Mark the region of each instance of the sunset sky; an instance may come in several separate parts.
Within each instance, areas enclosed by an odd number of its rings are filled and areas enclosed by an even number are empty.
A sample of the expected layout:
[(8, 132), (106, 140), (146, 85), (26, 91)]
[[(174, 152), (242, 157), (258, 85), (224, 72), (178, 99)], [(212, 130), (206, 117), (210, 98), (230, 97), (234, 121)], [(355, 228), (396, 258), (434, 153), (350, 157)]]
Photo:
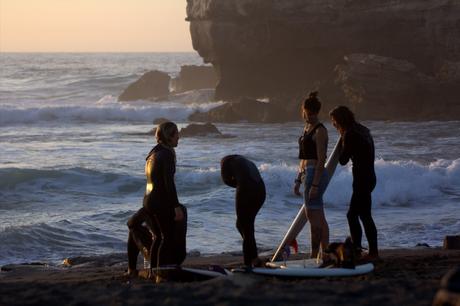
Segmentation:
[(189, 23), (184, 20), (186, 15), (186, 0), (0, 0), (0, 52), (142, 52), (193, 51), (189, 31)]

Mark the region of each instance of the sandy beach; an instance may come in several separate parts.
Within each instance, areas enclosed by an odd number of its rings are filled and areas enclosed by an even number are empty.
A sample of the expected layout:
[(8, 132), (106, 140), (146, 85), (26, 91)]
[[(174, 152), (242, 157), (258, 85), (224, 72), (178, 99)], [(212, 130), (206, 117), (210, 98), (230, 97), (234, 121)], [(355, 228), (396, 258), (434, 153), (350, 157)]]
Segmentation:
[[(460, 265), (460, 251), (452, 251), (430, 248), (385, 250), (381, 252), (382, 261), (377, 263), (374, 272), (365, 276), (344, 278), (302, 279), (284, 279), (247, 274), (235, 274), (230, 277), (222, 277), (200, 282), (178, 283), (167, 282), (156, 284), (144, 279), (128, 279), (123, 275), (127, 264), (124, 254), (114, 255), (109, 257), (75, 258), (71, 267), (52, 267), (40, 264), (18, 265), (4, 265), (0, 274), (0, 305), (187, 305), (345, 305), (431, 305), (443, 275), (451, 269)], [(192, 267), (203, 267), (213, 264), (219, 264), (227, 268), (238, 267), (241, 263), (241, 257), (230, 255), (207, 257), (192, 257), (187, 259), (183, 266)]]

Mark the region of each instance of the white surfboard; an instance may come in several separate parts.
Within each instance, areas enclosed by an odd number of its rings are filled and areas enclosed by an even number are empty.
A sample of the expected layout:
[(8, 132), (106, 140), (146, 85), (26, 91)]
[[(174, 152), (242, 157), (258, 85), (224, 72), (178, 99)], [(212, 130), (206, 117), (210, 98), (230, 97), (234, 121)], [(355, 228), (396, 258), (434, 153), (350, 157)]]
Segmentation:
[(270, 276), (289, 277), (340, 277), (355, 276), (367, 274), (374, 270), (374, 265), (371, 263), (361, 265), (357, 265), (354, 269), (338, 268), (319, 268), (315, 259), (309, 259), (307, 260), (299, 260), (283, 262), (271, 262), (266, 265), (272, 268), (253, 268), (252, 272), (257, 274)]
[(272, 262), (268, 262), (264, 265), (269, 268), (288, 268), (286, 267), (293, 268), (316, 268), (322, 263), (315, 259), (304, 259), (300, 260), (282, 261)]
[[(271, 260), (273, 262), (277, 260), (282, 254), (283, 250), (285, 246), (290, 244), (297, 236), (303, 228), (307, 222), (307, 218), (305, 208), (305, 204), (303, 204), (299, 210), (299, 211), (284, 237), (273, 256)], [(337, 166), (339, 158), (341, 151), (341, 139), (339, 138), (334, 148), (325, 165), (325, 168), (328, 173), (330, 182)]]
[(191, 273), (201, 274), (202, 275), (211, 277), (228, 276), (232, 275), (232, 272), (226, 269), (222, 269), (225, 270), (221, 272), (211, 271), (213, 270), (208, 270), (193, 268), (186, 268), (182, 267), (181, 269), (187, 271)]
[[(151, 271), (162, 279), (169, 281), (178, 282), (201, 281), (224, 276), (230, 276), (233, 274), (230, 271), (221, 267), (211, 266), (207, 269), (191, 268), (186, 267), (164, 266), (165, 267), (155, 268)], [(142, 269), (144, 270), (139, 271), (139, 276), (142, 278), (148, 278), (149, 274), (147, 269)]]

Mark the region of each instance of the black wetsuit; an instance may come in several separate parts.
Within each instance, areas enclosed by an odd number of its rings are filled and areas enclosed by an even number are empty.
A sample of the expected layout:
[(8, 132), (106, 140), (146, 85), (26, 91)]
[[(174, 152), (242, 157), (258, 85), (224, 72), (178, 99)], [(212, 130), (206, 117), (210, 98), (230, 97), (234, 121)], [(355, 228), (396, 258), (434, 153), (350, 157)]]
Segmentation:
[(362, 233), (361, 226), (358, 219), (362, 221), (369, 245), (369, 253), (372, 255), (378, 255), (377, 242), (377, 230), (371, 214), (371, 207), (372, 203), (371, 194), (376, 185), (376, 177), (374, 167), (375, 150), (373, 140), (369, 130), (361, 124), (355, 123), (350, 129), (346, 131), (343, 137), (343, 149), (339, 161), (344, 166), (351, 158), (353, 165), (352, 169), (353, 177), (353, 192), (349, 208), (347, 215), (350, 231), (354, 245), (359, 248), (361, 247)]
[[(175, 166), (175, 156), (174, 151), (160, 144), (158, 144), (151, 150), (146, 159), (147, 190), (143, 200), (143, 206), (128, 222), (128, 226), (130, 230), (128, 241), (128, 257), (130, 269), (135, 269), (139, 249), (143, 251), (144, 256), (149, 255), (151, 262), (151, 268), (158, 265), (175, 264), (180, 264), (185, 258), (185, 239), (183, 239), (183, 246), (174, 246), (174, 234), (176, 225), (174, 220), (176, 207), (180, 207), (174, 182)], [(156, 238), (152, 242), (147, 237), (148, 229), (142, 226), (144, 222)], [(150, 243), (150, 248), (148, 254), (146, 254), (146, 249)], [(138, 249), (137, 253), (134, 248)]]
[(230, 155), (223, 158), (221, 164), (221, 175), (224, 183), (231, 187), (236, 188), (236, 213), (237, 217), (236, 226), (243, 239), (243, 246), (244, 264), (248, 266), (252, 266), (252, 261), (258, 257), (257, 248), (254, 233), (254, 224), (256, 216), (263, 204), (266, 196), (265, 185), (256, 166), (252, 162), (240, 155)]

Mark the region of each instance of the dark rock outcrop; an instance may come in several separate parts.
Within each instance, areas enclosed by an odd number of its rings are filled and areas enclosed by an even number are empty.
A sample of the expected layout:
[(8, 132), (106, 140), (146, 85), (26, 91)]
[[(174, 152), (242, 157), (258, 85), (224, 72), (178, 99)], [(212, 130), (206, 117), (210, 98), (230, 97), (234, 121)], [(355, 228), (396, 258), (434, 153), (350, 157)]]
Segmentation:
[(156, 125), (158, 125), (162, 123), (170, 121), (170, 120), (166, 118), (160, 117), (161, 118), (156, 118), (153, 120), (153, 124)]
[(210, 136), (208, 135), (217, 136), (223, 136), (221, 132), (218, 130), (216, 126), (208, 122), (204, 124), (198, 124), (192, 123), (185, 127), (180, 130), (180, 137), (186, 137), (205, 136)]
[(214, 99), (214, 92), (215, 92), (214, 88), (211, 89), (209, 88), (205, 89), (198, 89), (191, 91), (179, 93), (171, 93), (168, 98), (169, 101), (174, 101), (179, 102), (184, 104), (203, 103), (216, 101)]
[(132, 101), (144, 99), (145, 100), (151, 100), (160, 97), (166, 96), (169, 94), (169, 90), (170, 76), (166, 73), (160, 71), (154, 70), (156, 71), (150, 71), (146, 73), (138, 80), (128, 86), (118, 98), (119, 101)]
[(432, 119), (459, 119), (460, 110), (459, 95), (455, 93), (458, 89), (460, 84), (460, 78), (455, 70), (449, 67), (439, 71), (438, 76), (430, 76), (418, 70), (414, 64), (404, 60), (399, 60), (375, 55), (363, 54), (353, 54), (345, 58), (345, 64), (336, 66), (337, 82), (341, 87), (349, 103), (360, 118), (375, 119), (415, 119), (419, 118)]
[[(397, 84), (388, 79), (383, 81), (397, 86), (396, 91), (387, 98), (386, 107), (392, 100), (396, 108), (404, 98), (409, 103), (419, 103), (421, 86), (428, 103), (435, 104), (451, 114), (452, 101), (459, 105), (458, 93), (452, 91), (453, 85), (460, 87), (457, 76), (460, 59), (460, 2), (451, 0), (428, 1), (420, 0), (395, 1), (391, 0), (332, 0), (328, 1), (308, 0), (207, 0), (188, 0), (187, 11), (193, 46), (205, 61), (215, 67), (219, 80), (216, 89), (216, 99), (231, 100), (244, 96), (256, 98), (283, 95), (294, 97), (305, 94), (312, 89), (319, 90), (326, 110), (337, 104), (347, 104), (356, 109), (368, 103), (373, 107), (384, 98), (370, 93), (361, 96), (361, 102), (350, 98), (350, 92), (343, 92), (343, 82), (335, 83), (337, 65), (350, 65), (343, 60), (344, 56), (355, 54), (373, 54), (397, 63), (395, 68), (391, 62), (384, 70), (387, 75), (409, 80), (411, 85)], [(377, 111), (377, 118), (394, 119), (393, 114)], [(378, 76), (374, 71), (369, 79), (376, 83)], [(379, 95), (386, 92), (382, 89), (374, 92)], [(444, 92), (440, 99), (436, 98), (439, 91)], [(449, 82), (441, 81), (445, 75)], [(410, 108), (421, 109), (416, 104)], [(367, 109), (363, 114), (370, 114)], [(368, 86), (374, 88), (374, 83)]]
[(242, 98), (234, 102), (228, 102), (211, 110), (206, 113), (195, 113), (189, 116), (188, 120), (205, 122), (209, 121), (213, 122), (232, 123), (244, 121), (249, 122), (271, 123), (282, 122), (293, 120), (297, 120), (299, 116), (297, 111), (295, 114), (287, 112), (285, 108), (274, 104), (246, 98)]
[(172, 86), (175, 92), (182, 92), (192, 90), (210, 88), (215, 88), (217, 83), (217, 76), (212, 66), (204, 66), (186, 65), (181, 67), (181, 70), (178, 77), (172, 80)]

